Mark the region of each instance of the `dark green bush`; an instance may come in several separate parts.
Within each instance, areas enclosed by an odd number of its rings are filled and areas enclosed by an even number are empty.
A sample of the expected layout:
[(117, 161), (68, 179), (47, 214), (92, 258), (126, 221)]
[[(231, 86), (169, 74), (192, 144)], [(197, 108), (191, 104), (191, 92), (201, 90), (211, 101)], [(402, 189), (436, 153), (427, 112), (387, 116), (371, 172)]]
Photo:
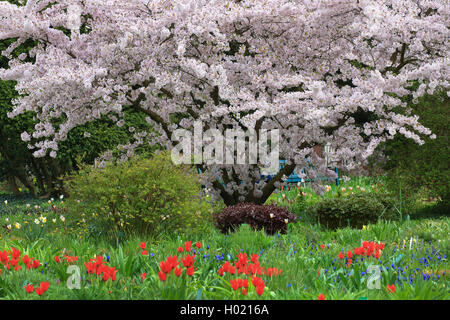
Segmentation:
[(431, 198), (443, 203), (444, 208), (450, 204), (450, 191), (449, 140), (450, 132), (449, 128), (450, 106), (446, 90), (441, 90), (432, 95), (426, 95), (419, 99), (419, 104), (411, 105), (414, 114), (419, 115), (419, 122), (430, 129), (436, 135), (436, 139), (425, 138), (425, 144), (419, 145), (413, 141), (398, 134), (393, 140), (389, 140), (380, 146), (380, 150), (387, 156), (387, 161), (381, 164), (381, 168), (387, 173), (386, 178), (388, 188), (395, 193), (397, 198), (402, 198), (406, 211), (413, 212), (416, 201)]
[(168, 232), (199, 231), (206, 226), (206, 222), (211, 219), (212, 207), (203, 196), (198, 177), (190, 167), (184, 166), (175, 166), (172, 162), (169, 154), (163, 153), (151, 158), (136, 157), (124, 162), (110, 164), (103, 168), (86, 167), (68, 179), (67, 185), (69, 193), (67, 204), (68, 210), (88, 224), (93, 233), (109, 233), (125, 235), (134, 234), (142, 234), (155, 236)]
[(359, 228), (370, 223), (375, 223), (380, 219), (391, 220), (399, 218), (396, 212), (394, 199), (388, 195), (384, 194), (364, 193), (360, 193), (342, 197), (325, 199), (317, 204), (312, 209), (319, 223), (330, 229), (335, 229), (349, 226), (355, 228)]

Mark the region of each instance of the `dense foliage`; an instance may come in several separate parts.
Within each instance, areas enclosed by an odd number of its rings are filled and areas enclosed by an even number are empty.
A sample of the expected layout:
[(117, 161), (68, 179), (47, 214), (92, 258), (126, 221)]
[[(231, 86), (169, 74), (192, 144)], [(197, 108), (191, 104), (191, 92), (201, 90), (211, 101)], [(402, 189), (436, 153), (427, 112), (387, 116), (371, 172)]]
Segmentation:
[(68, 178), (67, 185), (70, 196), (68, 203), (72, 215), (77, 215), (93, 227), (93, 232), (104, 233), (112, 235), (146, 234), (156, 236), (164, 231), (182, 232), (185, 228), (201, 230), (204, 226), (204, 222), (210, 219), (212, 207), (203, 197), (198, 177), (189, 167), (173, 165), (168, 154), (163, 153), (148, 159), (137, 157), (127, 162), (111, 163), (103, 168), (88, 166)]
[(388, 173), (390, 190), (395, 191), (398, 197), (402, 197), (405, 205), (409, 202), (414, 202), (419, 197), (435, 198), (442, 202), (443, 207), (450, 208), (450, 139), (450, 130), (449, 126), (450, 112), (450, 100), (444, 90), (434, 95), (427, 95), (419, 99), (419, 103), (414, 106), (414, 113), (418, 115), (422, 123), (431, 129), (436, 136), (436, 139), (427, 139), (425, 144), (420, 146), (405, 138), (399, 136), (383, 145), (382, 152), (388, 159), (381, 167)]

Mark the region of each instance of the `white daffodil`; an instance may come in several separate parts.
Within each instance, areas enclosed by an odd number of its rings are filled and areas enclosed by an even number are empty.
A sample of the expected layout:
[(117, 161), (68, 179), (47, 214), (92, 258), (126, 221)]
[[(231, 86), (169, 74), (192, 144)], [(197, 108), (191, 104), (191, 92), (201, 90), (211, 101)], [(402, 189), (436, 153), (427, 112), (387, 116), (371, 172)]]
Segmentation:
[(47, 220), (46, 217), (43, 217), (42, 220), (43, 223), (46, 223)]
[(30, 204), (26, 204), (26, 208), (30, 208), (31, 205)]
[(18, 229), (20, 229), (21, 226), (20, 223), (16, 222), (15, 224), (15, 228)]
[(64, 195), (60, 195), (59, 199), (60, 198), (61, 201), (64, 197)]
[(4, 201), (5, 205), (8, 205), (8, 201), (6, 200)]
[(40, 222), (40, 220), (39, 219), (35, 219), (34, 222), (35, 224), (39, 224)]
[(52, 219), (53, 223), (56, 223), (57, 219), (55, 218), (56, 219)]
[(65, 217), (62, 215), (61, 214), (60, 219), (63, 223), (65, 221)]
[(11, 230), (11, 224), (9, 224), (8, 226), (7, 224), (7, 229), (10, 230)]
[(274, 214), (270, 213), (272, 214), (269, 215), (272, 220), (274, 218)]
[(288, 223), (288, 219), (284, 219), (284, 221), (287, 225)]
[(5, 221), (8, 222), (9, 222), (9, 218), (6, 218)]

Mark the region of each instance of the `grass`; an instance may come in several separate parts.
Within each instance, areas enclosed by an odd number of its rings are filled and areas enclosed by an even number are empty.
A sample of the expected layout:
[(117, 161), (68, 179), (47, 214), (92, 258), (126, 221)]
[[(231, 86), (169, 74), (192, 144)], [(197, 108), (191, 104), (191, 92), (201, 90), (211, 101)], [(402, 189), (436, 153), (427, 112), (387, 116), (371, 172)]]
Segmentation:
[[(63, 210), (64, 205), (58, 199), (50, 203), (42, 201), (40, 210), (30, 206), (16, 210), (2, 208), (1, 222), (11, 225), (11, 230), (1, 228), (0, 251), (12, 251), (11, 246), (21, 251), (21, 257), (27, 255), (39, 260), (40, 266), (36, 269), (27, 270), (23, 262), (19, 262), (21, 270), (7, 269), (1, 262), (0, 285), (0, 299), (286, 299), (317, 299), (318, 295), (324, 294), (327, 299), (357, 299), (366, 297), (370, 299), (449, 299), (448, 285), (449, 217), (413, 219), (400, 221), (382, 221), (356, 229), (346, 228), (332, 231), (302, 219), (296, 224), (288, 224), (288, 233), (268, 236), (262, 231), (254, 231), (244, 224), (236, 233), (228, 235), (221, 234), (211, 226), (204, 234), (190, 234), (188, 229), (184, 234), (165, 234), (156, 239), (134, 236), (117, 241), (111, 241), (101, 236), (89, 233), (88, 226), (73, 220)], [(250, 284), (245, 297), (241, 291), (232, 289), (230, 280), (238, 278), (252, 278), (244, 275), (219, 274), (218, 270), (227, 261), (236, 262), (240, 253), (246, 253), (249, 259), (252, 254), (258, 254), (260, 266), (282, 268), (282, 274), (278, 276), (260, 276), (267, 281), (264, 293), (260, 296)], [(186, 241), (192, 241), (195, 258), (193, 277), (184, 273), (178, 278), (172, 272), (164, 282), (159, 279), (160, 263), (169, 256), (185, 257), (186, 252), (179, 253), (177, 248), (185, 246)], [(347, 266), (348, 258), (340, 260), (339, 255), (362, 245), (362, 240), (386, 244), (379, 258), (352, 256), (352, 263)], [(85, 263), (99, 256), (118, 272), (116, 280), (105, 280), (94, 274), (87, 274)], [(56, 255), (62, 258), (66, 255), (79, 257), (73, 264), (79, 267), (81, 279), (81, 289), (68, 289), (67, 282), (71, 274), (67, 272), (68, 262), (55, 262)], [(24, 291), (24, 286), (31, 283), (36, 287), (45, 280), (50, 283), (49, 289), (42, 296)], [(380, 271), (380, 289), (368, 289), (368, 282), (371, 265)], [(313, 203), (321, 200), (318, 196), (310, 195), (306, 203)], [(280, 191), (271, 198), (285, 201)], [(147, 254), (143, 255), (140, 243), (145, 241)], [(292, 194), (298, 194), (298, 190), (286, 191), (286, 198)], [(392, 285), (396, 288), (394, 293), (387, 290), (387, 285)], [(199, 250), (195, 245), (196, 241), (203, 245)], [(21, 224), (20, 230), (15, 228), (16, 221)], [(333, 187), (331, 192), (344, 192)], [(355, 182), (354, 189), (364, 183)], [(367, 182), (364, 188), (371, 188)], [(140, 278), (145, 273), (145, 279)]]

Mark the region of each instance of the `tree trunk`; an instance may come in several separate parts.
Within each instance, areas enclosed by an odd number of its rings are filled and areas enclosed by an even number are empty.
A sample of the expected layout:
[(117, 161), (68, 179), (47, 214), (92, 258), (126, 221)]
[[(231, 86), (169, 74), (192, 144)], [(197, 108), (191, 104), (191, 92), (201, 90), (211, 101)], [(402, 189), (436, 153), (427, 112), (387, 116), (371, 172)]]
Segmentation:
[(33, 183), (29, 181), (26, 175), (26, 172), (22, 172), (16, 176), (18, 177), (18, 178), (25, 187), (28, 188), (31, 193), (35, 196), (37, 195), (36, 189)]
[(34, 157), (31, 157), (31, 163), (33, 168), (34, 174), (36, 178), (39, 191), (40, 194), (44, 194), (45, 192), (45, 186), (42, 176), (43, 178), (43, 175), (41, 171), (39, 166)]
[(14, 176), (8, 175), (7, 180), (10, 188), (14, 195), (16, 196), (20, 195), (20, 192), (16, 183), (15, 178)]
[[(283, 176), (290, 176), (293, 172), (295, 168), (296, 164), (290, 164), (281, 169), (275, 177), (266, 184), (262, 190), (263, 193), (261, 197), (255, 197), (253, 193), (254, 193), (254, 189), (250, 190), (243, 202), (248, 202), (260, 205), (263, 205), (273, 192), (276, 188), (275, 183), (281, 180)], [(220, 194), (224, 202), (228, 206), (235, 205), (243, 201), (239, 201), (239, 194), (235, 193), (232, 195), (226, 192), (222, 185), (218, 181), (214, 181), (213, 185), (216, 189), (220, 190)]]

